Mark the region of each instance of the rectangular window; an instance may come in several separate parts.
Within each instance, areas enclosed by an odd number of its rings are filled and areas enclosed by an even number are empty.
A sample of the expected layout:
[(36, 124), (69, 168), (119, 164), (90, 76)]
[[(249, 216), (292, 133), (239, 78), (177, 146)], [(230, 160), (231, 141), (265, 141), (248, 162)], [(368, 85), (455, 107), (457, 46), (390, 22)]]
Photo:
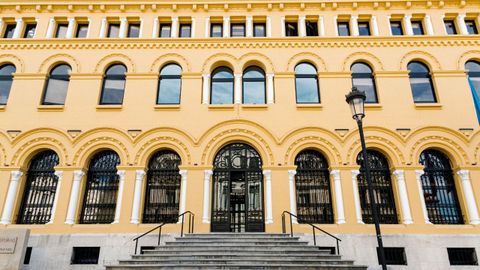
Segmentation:
[(181, 25), (180, 23), (179, 36), (180, 37), (182, 38), (191, 37), (191, 24), (189, 23), (182, 23)]
[(468, 34), (478, 34), (478, 31), (474, 20), (466, 20), (465, 23), (467, 28)]
[(58, 38), (65, 38), (67, 33), (68, 25), (69, 24), (58, 24), (57, 27), (55, 37)]
[(411, 23), (414, 36), (415, 35), (424, 35), (423, 25), (421, 21), (412, 21)]
[(392, 35), (396, 36), (399, 35), (403, 35), (403, 31), (402, 24), (400, 21), (391, 21), (390, 23), (391, 31)]
[(139, 36), (140, 28), (140, 24), (136, 23), (133, 23), (128, 25), (128, 36), (126, 37), (133, 38), (138, 38)]
[(211, 29), (210, 37), (222, 37), (223, 35), (223, 25), (219, 23), (215, 23), (211, 24)]
[[(407, 260), (405, 250), (403, 247), (384, 247), (385, 260), (387, 265), (407, 265)], [(377, 256), (379, 263), (380, 261), (379, 250), (377, 246)]]
[(23, 264), (28, 265), (30, 262), (31, 255), (32, 251), (32, 247), (27, 247), (25, 255)]
[(453, 35), (457, 34), (457, 33), (454, 21), (452, 20), (445, 20), (444, 23), (446, 31), (447, 34), (449, 35)]
[(338, 36), (350, 36), (349, 22), (338, 22), (337, 26), (338, 28)]
[(266, 37), (266, 24), (264, 23), (254, 23), (253, 28), (254, 26), (254, 30), (253, 33), (254, 37)]
[(160, 25), (160, 35), (158, 35), (162, 38), (167, 38), (171, 37), (171, 24), (169, 23), (164, 23)]
[(370, 30), (369, 22), (359, 22), (358, 25), (359, 31), (359, 35), (362, 36), (369, 36), (371, 35)]
[(12, 38), (15, 30), (16, 26), (15, 24), (7, 24), (5, 28), (5, 32), (4, 33), (3, 38)]
[(30, 23), (25, 26), (24, 38), (33, 38), (35, 34), (36, 28), (36, 24), (32, 23)]
[(298, 36), (298, 26), (297, 22), (285, 22), (285, 35), (288, 36)]
[(306, 21), (306, 35), (309, 36), (318, 36), (318, 25), (317, 21)]
[(98, 264), (99, 253), (100, 251), (100, 247), (73, 247), (73, 250), (71, 260), (71, 264)]
[(78, 24), (77, 26), (76, 37), (79, 38), (85, 38), (87, 37), (88, 29), (89, 25), (87, 24)]
[(112, 38), (118, 38), (119, 36), (120, 24), (116, 23), (113, 23), (109, 24), (107, 37)]
[(475, 248), (447, 248), (448, 256), (449, 257), (450, 265), (478, 265), (478, 261), (477, 256), (475, 250)]
[(245, 24), (231, 24), (231, 37), (245, 37)]

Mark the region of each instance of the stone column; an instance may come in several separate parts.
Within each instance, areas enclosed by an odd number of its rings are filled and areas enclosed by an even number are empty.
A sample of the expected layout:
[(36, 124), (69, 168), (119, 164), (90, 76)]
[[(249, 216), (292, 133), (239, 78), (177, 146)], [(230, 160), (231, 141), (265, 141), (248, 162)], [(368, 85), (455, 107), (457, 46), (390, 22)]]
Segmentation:
[(284, 37), (286, 36), (285, 21), (285, 16), (282, 16), (281, 19), (281, 36)]
[[(297, 215), (296, 209), (296, 205), (295, 186), (295, 180), (296, 170), (290, 170), (288, 171), (289, 183), (289, 192), (290, 208), (290, 212), (295, 215)], [(296, 218), (294, 217), (292, 217), (292, 223), (296, 224), (298, 223)]]
[(247, 16), (246, 19), (246, 37), (252, 37), (253, 35), (253, 17), (251, 16)]
[(196, 25), (196, 21), (195, 18), (191, 18), (191, 38), (195, 38)]
[[(179, 173), (181, 176), (181, 184), (180, 189), (181, 187), (180, 201), (179, 210), (179, 214), (184, 213), (186, 210), (186, 206), (187, 188), (187, 179), (188, 171), (186, 170), (180, 170)], [(181, 220), (179, 220), (179, 223), (181, 223)]]
[(413, 35), (413, 30), (411, 22), (411, 15), (405, 15), (403, 19), (405, 30), (406, 35)]
[(209, 104), (210, 102), (210, 74), (204, 74), (202, 75), (203, 79), (203, 83), (202, 98), (202, 104)]
[(55, 171), (55, 173), (54, 173), (57, 177), (57, 184), (55, 193), (54, 200), (52, 207), (50, 221), (46, 223), (48, 224), (53, 224), (57, 207), (58, 203), (58, 199), (60, 195), (61, 186), (61, 182), (63, 178), (63, 171)]
[(48, 25), (46, 34), (46, 38), (53, 38), (56, 25), (56, 22), (54, 18), (50, 18)]
[(234, 103), (237, 104), (241, 104), (242, 102), (242, 80), (242, 74), (234, 74)]
[(465, 35), (469, 35), (467, 27), (465, 23), (465, 14), (458, 14), (456, 18), (457, 26), (458, 24), (460, 34)]
[(319, 16), (318, 20), (319, 34), (321, 36), (325, 36), (325, 27), (324, 18), (323, 16)]
[(272, 198), (272, 183), (271, 185), (272, 179), (271, 174), (271, 170), (264, 170), (263, 173), (265, 177), (266, 189), (266, 219), (265, 224), (269, 224), (273, 223), (273, 217)]
[(171, 37), (173, 38), (177, 38), (178, 36), (178, 28), (179, 24), (178, 17), (172, 17), (172, 22), (171, 33)]
[(203, 206), (203, 213), (202, 222), (205, 223), (210, 223), (209, 217), (209, 213), (210, 201), (209, 203), (210, 195), (210, 177), (212, 176), (213, 172), (212, 170), (205, 170), (204, 173), (204, 187)]
[(223, 20), (223, 37), (229, 37), (230, 35), (230, 18), (228, 17), (224, 17)]
[(66, 38), (72, 38), (74, 37), (75, 23), (75, 18), (71, 17), (69, 18), (68, 19), (68, 25), (66, 34)]
[(152, 32), (152, 38), (156, 38), (159, 37), (159, 20), (160, 19), (156, 18), (154, 20)]
[(22, 36), (21, 37), (24, 27), (24, 22), (22, 18), (18, 18), (17, 20), (16, 18), (16, 25), (13, 35), (12, 39), (13, 38), (21, 38)]
[(17, 194), (17, 191), (20, 179), (24, 172), (20, 171), (11, 171), (11, 177), (7, 195), (0, 223), (6, 225), (11, 223), (11, 219), (13, 208), (14, 208), (15, 198)]
[(358, 189), (357, 177), (360, 173), (360, 171), (358, 170), (351, 170), (352, 179), (353, 191), (355, 207), (356, 216), (357, 220), (357, 223), (362, 224), (364, 224), (362, 216), (361, 207)]
[(299, 30), (299, 36), (301, 37), (305, 37), (306, 35), (306, 28), (305, 21), (306, 23), (306, 18), (303, 14), (302, 16), (299, 16), (298, 26)]
[(352, 15), (350, 19), (350, 23), (351, 33), (352, 36), (359, 36), (358, 20), (358, 16), (354, 15)]
[(117, 173), (118, 176), (119, 174), (119, 189), (117, 194), (117, 198), (116, 205), (114, 221), (113, 220), (112, 224), (116, 224), (120, 222), (120, 218), (122, 203), (124, 186), (125, 178), (125, 170), (118, 170)]
[(332, 175), (333, 179), (334, 186), (335, 192), (336, 210), (336, 214), (337, 224), (344, 224), (345, 222), (345, 215), (344, 211), (343, 198), (341, 182), (340, 170), (333, 170), (329, 173)]
[(107, 25), (108, 23), (106, 18), (102, 18), (101, 22), (101, 26), (99, 36), (99, 38), (105, 38), (107, 34)]
[(127, 37), (128, 23), (128, 21), (126, 17), (121, 17), (120, 20), (119, 36), (117, 37), (122, 38), (123, 38)]
[(0, 18), (0, 33), (3, 33), (4, 31), (4, 26), (5, 26), (4, 22), (2, 18)]
[(419, 192), (421, 205), (425, 221), (426, 224), (432, 224), (429, 219), (428, 213), (426, 207), (424, 195), (421, 181), (421, 177), (424, 173), (424, 171), (422, 170), (415, 170), (417, 183)]
[(90, 38), (90, 34), (92, 27), (91, 28), (92, 20), (91, 18), (88, 18), (88, 24), (86, 38)]
[(400, 197), (401, 209), (402, 207), (403, 223), (406, 224), (411, 224), (413, 223), (409, 204), (408, 196), (405, 179), (405, 175), (403, 170), (395, 170), (393, 173), (397, 180), (398, 189)]
[(267, 80), (266, 85), (267, 89), (266, 90), (266, 94), (267, 104), (273, 104), (274, 102), (274, 80), (273, 82), (274, 74), (272, 73), (268, 73), (266, 74)]
[(140, 22), (139, 33), (138, 37), (140, 38), (144, 38), (143, 37), (144, 21), (143, 18), (140, 18), (139, 21)]
[(480, 224), (480, 220), (476, 203), (471, 184), (470, 179), (469, 170), (459, 170), (457, 173), (460, 177), (462, 184), (464, 194), (466, 203), (467, 203), (467, 210), (469, 214), (469, 223), (473, 225), (477, 225)]
[(140, 223), (139, 217), (140, 215), (141, 194), (143, 186), (143, 180), (146, 173), (145, 170), (136, 170), (135, 185), (133, 203), (131, 217), (131, 221), (129, 221), (133, 224), (137, 224)]
[(206, 18), (205, 19), (205, 38), (211, 37), (210, 36), (210, 18), (208, 17)]
[(82, 177), (86, 174), (81, 170), (75, 170), (73, 176), (73, 182), (70, 197), (67, 214), (65, 222), (65, 224), (74, 224), (76, 211), (80, 188), (80, 184)]
[(379, 34), (378, 26), (377, 21), (376, 15), (375, 17), (374, 14), (371, 18), (372, 32), (373, 36), (378, 36)]
[(271, 37), (271, 19), (268, 15), (266, 18), (266, 35), (267, 37)]
[(427, 35), (434, 35), (433, 27), (432, 24), (430, 15), (425, 15), (425, 21), (426, 31)]

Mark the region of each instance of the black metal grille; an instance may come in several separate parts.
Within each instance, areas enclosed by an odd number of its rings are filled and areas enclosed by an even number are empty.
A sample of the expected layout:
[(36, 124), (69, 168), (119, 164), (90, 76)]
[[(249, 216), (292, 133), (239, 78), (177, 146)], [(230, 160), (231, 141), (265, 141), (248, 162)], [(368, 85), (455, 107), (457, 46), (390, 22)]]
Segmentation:
[(450, 265), (478, 265), (478, 261), (476, 253), (475, 248), (447, 248)]
[(173, 223), (178, 222), (180, 193), (180, 184), (181, 178), (178, 167), (180, 165), (181, 161), (180, 157), (174, 152), (170, 151), (159, 151), (151, 158), (147, 174), (147, 181), (144, 212), (143, 217), (143, 223), (159, 223), (164, 222)]
[(251, 146), (239, 143), (234, 143), (222, 148), (215, 158), (214, 162), (212, 210), (212, 215), (211, 230), (218, 232), (241, 232), (245, 231), (250, 232), (264, 232), (263, 191), (263, 175), (261, 167), (262, 163), (260, 156)]
[(423, 193), (428, 216), (430, 221), (435, 224), (464, 224), (455, 186), (453, 175), (449, 160), (444, 154), (436, 150), (428, 149), (421, 153), (419, 162), (424, 166), (424, 174), (421, 178)]
[[(380, 152), (372, 150), (367, 150), (368, 164), (370, 171), (372, 186), (374, 192), (373, 196), (377, 205), (379, 214), (379, 222), (383, 224), (397, 224), (398, 221), (393, 192), (392, 184), (388, 162), (384, 156)], [(362, 217), (364, 222), (368, 224), (373, 224), (373, 217), (371, 208), (371, 204), (368, 193), (368, 185), (366, 179), (363, 158), (361, 152), (357, 157), (357, 164), (360, 165), (360, 173), (357, 178), (361, 208), (362, 208)]]
[[(391, 265), (407, 265), (407, 260), (405, 250), (405, 248), (401, 247), (384, 247), (384, 251), (386, 264)], [(377, 257), (380, 264), (379, 253), (379, 249), (377, 246)]]
[(329, 177), (328, 163), (322, 154), (313, 150), (305, 150), (298, 154), (295, 160), (295, 164), (297, 167), (297, 173), (295, 177), (296, 188), (297, 214), (299, 223), (333, 223), (333, 212), (331, 200), (330, 178)]
[(71, 260), (71, 264), (98, 264), (98, 260), (100, 251), (100, 247), (73, 247), (72, 257)]
[(116, 167), (120, 162), (119, 156), (113, 151), (107, 150), (96, 154), (91, 160), (87, 176), (87, 180), (81, 215), (80, 223), (85, 224), (106, 224), (111, 223), (114, 221), (119, 179)]
[(50, 221), (57, 187), (58, 178), (55, 174), (54, 166), (58, 165), (59, 161), (58, 155), (54, 151), (48, 150), (36, 155), (32, 160), (29, 167), (22, 201), (17, 221), (18, 224), (44, 224)]

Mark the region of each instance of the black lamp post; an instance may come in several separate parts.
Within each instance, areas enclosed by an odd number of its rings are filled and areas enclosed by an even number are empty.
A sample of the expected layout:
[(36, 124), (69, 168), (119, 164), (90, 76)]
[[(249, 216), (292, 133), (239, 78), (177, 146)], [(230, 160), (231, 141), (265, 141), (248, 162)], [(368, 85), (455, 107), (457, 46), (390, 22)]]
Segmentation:
[(373, 190), (369, 167), (365, 141), (363, 130), (362, 120), (365, 116), (364, 107), (366, 96), (364, 92), (359, 90), (355, 87), (353, 87), (351, 92), (346, 96), (346, 101), (350, 106), (352, 113), (352, 117), (357, 123), (359, 130), (360, 139), (362, 148), (363, 164), (364, 166), (367, 183), (369, 198), (371, 204), (371, 208), (376, 231), (376, 235), (378, 244), (379, 252), (379, 260), (383, 270), (387, 270), (387, 268), (385, 260), (385, 256), (379, 221), (378, 212), (378, 208), (373, 194)]

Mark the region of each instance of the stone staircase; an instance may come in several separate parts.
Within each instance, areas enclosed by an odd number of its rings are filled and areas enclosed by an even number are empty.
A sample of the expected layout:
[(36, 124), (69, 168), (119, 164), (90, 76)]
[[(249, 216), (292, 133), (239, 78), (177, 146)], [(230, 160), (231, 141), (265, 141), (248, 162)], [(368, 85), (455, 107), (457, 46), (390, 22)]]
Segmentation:
[(105, 266), (107, 270), (116, 270), (139, 269), (143, 270), (158, 269), (286, 269), (324, 269), (335, 270), (358, 269), (366, 270), (367, 266), (355, 266), (351, 260), (342, 260), (340, 255), (332, 255), (329, 250), (321, 250), (317, 247), (311, 246), (305, 241), (300, 241), (299, 237), (290, 237), (284, 234), (248, 233), (211, 233), (207, 234), (188, 234), (183, 237), (176, 237), (174, 241), (166, 242), (165, 245), (159, 246), (152, 250), (146, 250), (140, 255), (133, 255), (127, 260), (120, 260), (118, 265)]

